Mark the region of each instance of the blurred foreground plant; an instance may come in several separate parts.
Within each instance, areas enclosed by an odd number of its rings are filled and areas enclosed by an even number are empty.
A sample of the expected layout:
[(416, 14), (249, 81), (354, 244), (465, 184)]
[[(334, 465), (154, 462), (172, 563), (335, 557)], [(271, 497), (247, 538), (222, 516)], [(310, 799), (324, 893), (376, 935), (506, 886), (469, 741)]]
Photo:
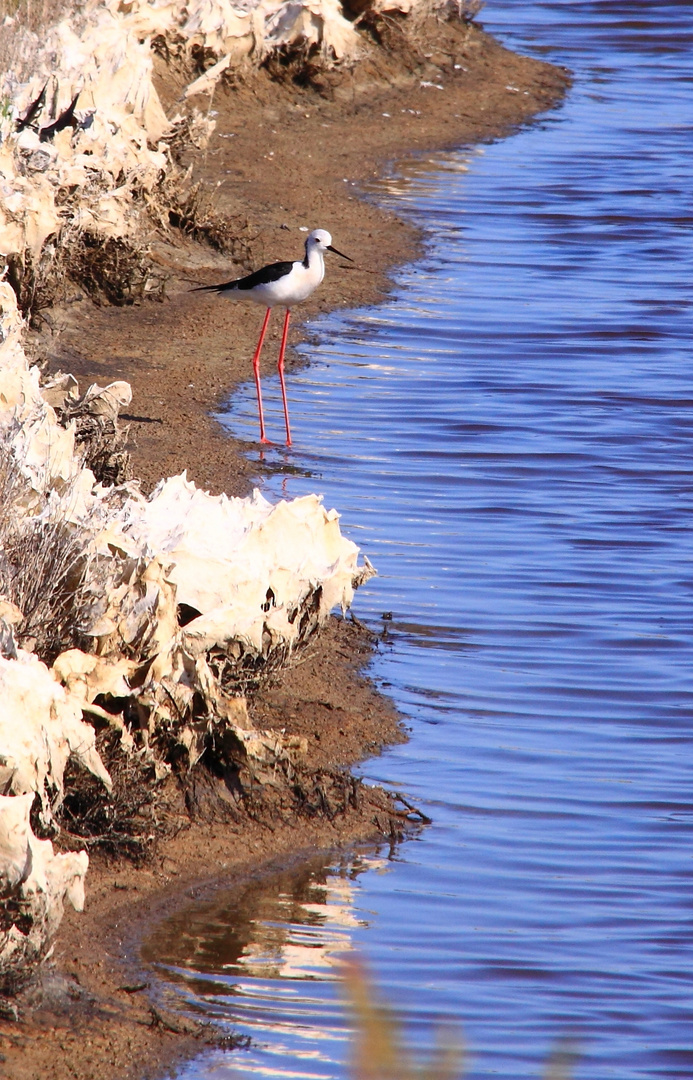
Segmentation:
[(344, 983), (347, 996), (353, 1014), (355, 1030), (353, 1045), (352, 1076), (356, 1080), (454, 1080), (462, 1075), (465, 1057), (462, 1041), (452, 1041), (447, 1033), (425, 1063), (415, 1063), (403, 1043), (400, 1026), (391, 1008), (377, 1000), (370, 980), (362, 963), (350, 959), (345, 962)]
[[(346, 995), (354, 1021), (353, 1053), (351, 1073), (353, 1080), (461, 1080), (464, 1073), (467, 1056), (461, 1039), (452, 1039), (448, 1031), (440, 1035), (438, 1046), (424, 1063), (415, 1062), (403, 1042), (401, 1028), (392, 1009), (377, 999), (372, 983), (362, 962), (350, 958), (345, 961), (343, 978)], [(566, 1040), (559, 1043), (550, 1056), (544, 1074), (544, 1080), (570, 1080), (577, 1055), (573, 1043)]]

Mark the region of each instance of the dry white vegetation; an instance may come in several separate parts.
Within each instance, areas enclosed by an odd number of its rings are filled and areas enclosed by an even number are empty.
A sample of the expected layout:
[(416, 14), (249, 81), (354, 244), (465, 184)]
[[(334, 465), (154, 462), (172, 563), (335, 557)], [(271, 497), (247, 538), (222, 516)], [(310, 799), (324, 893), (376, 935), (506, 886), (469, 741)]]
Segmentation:
[[(230, 63), (258, 61), (271, 49), (293, 44), (318, 46), (328, 64), (355, 55), (358, 36), (335, 0), (264, 2), (108, 0), (90, 4), (39, 34), (17, 22), (14, 55), (0, 82), (0, 247), (6, 275), (0, 286), (0, 991), (15, 990), (49, 950), (66, 898), (80, 909), (88, 863), (87, 852), (56, 854), (53, 848), (68, 762), (79, 762), (108, 791), (112, 780), (96, 748), (94, 721), (113, 732), (123, 755), (148, 763), (156, 777), (170, 768), (163, 747), (178, 746), (192, 767), (211, 735), (231, 734), (248, 767), (262, 780), (264, 769), (288, 771), (305, 750), (301, 740), (257, 730), (249, 722), (242, 692), (307, 638), (335, 606), (348, 607), (355, 587), (373, 571), (357, 564), (357, 547), (340, 535), (337, 515), (313, 496), (273, 506), (257, 494), (248, 500), (209, 496), (181, 476), (167, 479), (146, 499), (135, 482), (98, 484), (82, 452), (99, 437), (118, 443), (118, 411), (131, 400), (127, 383), (90, 387), (83, 396), (69, 374), (45, 382), (25, 356), (23, 312), (35, 307), (35, 293), (71, 242), (85, 236), (118, 242), (137, 235), (150, 196), (172, 167), (170, 144), (185, 124), (185, 138), (205, 142), (213, 122), (197, 114), (165, 116), (152, 81), (154, 37), (179, 50), (200, 46), (219, 60), (189, 90), (209, 89)], [(85, 424), (92, 425), (87, 443), (77, 442)], [(3, 29), (5, 48), (13, 21), (8, 16)]]

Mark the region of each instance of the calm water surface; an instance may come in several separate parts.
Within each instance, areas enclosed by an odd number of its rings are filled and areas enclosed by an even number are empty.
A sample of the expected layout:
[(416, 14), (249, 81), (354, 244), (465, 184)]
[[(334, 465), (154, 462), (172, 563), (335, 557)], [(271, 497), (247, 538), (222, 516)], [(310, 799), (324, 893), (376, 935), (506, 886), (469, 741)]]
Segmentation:
[[(692, 595), (693, 412), (691, 274), (693, 142), (693, 11), (689, 3), (488, 1), (483, 22), (515, 47), (572, 67), (577, 82), (563, 108), (498, 144), (404, 164), (370, 193), (427, 226), (426, 258), (399, 274), (393, 298), (381, 307), (324, 318), (315, 324), (320, 344), (306, 348), (314, 366), (291, 379), (292, 418), (299, 441), (288, 462), (303, 471), (265, 480), (265, 493), (292, 497), (317, 489), (343, 513), (343, 528), (375, 562), (381, 575), (358, 596), (356, 611), (379, 628), (381, 612), (391, 611), (390, 639), (373, 668), (412, 723), (412, 740), (364, 766), (367, 777), (407, 790), (434, 819), (434, 825), (389, 857), (384, 852), (270, 881), (260, 898), (226, 897), (161, 930), (151, 948), (169, 992), (256, 1039), (247, 1053), (207, 1053), (178, 1074), (187, 1080), (242, 1076), (342, 1078), (349, 1037), (333, 967), (333, 954), (353, 944), (365, 955), (384, 991), (401, 1008), (413, 1043), (429, 1041), (432, 1023), (461, 1025), (473, 1053), (471, 1077), (537, 1078), (550, 1047), (566, 1032), (577, 1036), (583, 1055), (575, 1076), (592, 1080), (693, 1076), (693, 700)], [(255, 409), (251, 386), (227, 415), (229, 427), (255, 438)]]

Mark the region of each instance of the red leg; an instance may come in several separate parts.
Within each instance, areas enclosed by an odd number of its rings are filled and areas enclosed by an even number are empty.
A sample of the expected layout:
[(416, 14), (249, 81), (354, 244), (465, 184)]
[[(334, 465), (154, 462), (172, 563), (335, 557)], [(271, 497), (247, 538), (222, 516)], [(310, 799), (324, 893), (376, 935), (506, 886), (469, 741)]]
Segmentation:
[(291, 446), (292, 444), (287, 400), (284, 375), (284, 356), (288, 334), (290, 315), (290, 311), (287, 307), (285, 318), (279, 356), (278, 366), (278, 370), (281, 386), (286, 428), (286, 445)]
[(265, 316), (260, 336), (254, 356), (253, 361), (253, 366), (256, 388), (258, 406), (260, 429), (260, 443), (270, 443), (265, 434), (264, 419), (262, 401), (260, 375), (259, 366), (260, 356), (272, 309), (268, 307)]

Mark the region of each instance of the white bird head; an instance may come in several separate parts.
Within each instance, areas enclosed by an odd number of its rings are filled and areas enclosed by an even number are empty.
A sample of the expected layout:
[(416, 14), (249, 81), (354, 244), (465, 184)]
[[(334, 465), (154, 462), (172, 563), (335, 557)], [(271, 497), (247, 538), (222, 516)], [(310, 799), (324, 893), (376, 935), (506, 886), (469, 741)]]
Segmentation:
[(345, 255), (332, 246), (332, 238), (330, 233), (323, 229), (316, 229), (308, 234), (306, 241), (306, 251), (308, 255), (311, 250), (317, 250), (322, 253), (330, 251), (349, 261), (353, 261), (350, 257)]

